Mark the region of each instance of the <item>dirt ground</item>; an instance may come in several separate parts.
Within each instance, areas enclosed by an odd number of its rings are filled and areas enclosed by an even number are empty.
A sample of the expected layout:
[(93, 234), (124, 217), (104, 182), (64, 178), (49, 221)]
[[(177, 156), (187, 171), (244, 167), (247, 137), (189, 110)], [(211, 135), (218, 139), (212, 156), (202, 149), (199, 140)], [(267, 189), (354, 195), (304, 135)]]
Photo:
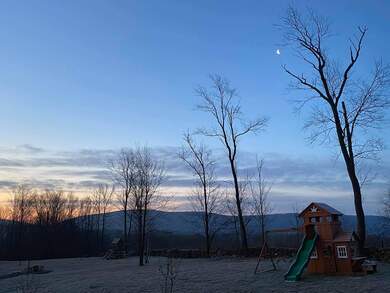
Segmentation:
[[(357, 292), (390, 292), (390, 264), (378, 263), (379, 273), (362, 277), (337, 277), (305, 275), (301, 282), (284, 282), (283, 275), (289, 266), (289, 262), (279, 262), (279, 271), (253, 274), (257, 259), (221, 258), (219, 259), (183, 259), (175, 260), (175, 266), (177, 270), (176, 278), (174, 282), (174, 292), (178, 293), (187, 292), (201, 293), (222, 292)], [(23, 276), (1, 279), (1, 276), (17, 271), (21, 271), (26, 265), (26, 263), (0, 261), (0, 292), (27, 292), (31, 293), (50, 292), (54, 293), (71, 292), (94, 292), (98, 293), (121, 292), (162, 292), (163, 276), (159, 269), (166, 267), (167, 258), (153, 258), (149, 264), (143, 267), (137, 266), (137, 258), (132, 258), (116, 260), (104, 260), (100, 258), (75, 258), (73, 259), (59, 259), (35, 261), (31, 264), (43, 265), (50, 273), (38, 275)], [(270, 263), (264, 263), (260, 269), (266, 269), (270, 267)]]

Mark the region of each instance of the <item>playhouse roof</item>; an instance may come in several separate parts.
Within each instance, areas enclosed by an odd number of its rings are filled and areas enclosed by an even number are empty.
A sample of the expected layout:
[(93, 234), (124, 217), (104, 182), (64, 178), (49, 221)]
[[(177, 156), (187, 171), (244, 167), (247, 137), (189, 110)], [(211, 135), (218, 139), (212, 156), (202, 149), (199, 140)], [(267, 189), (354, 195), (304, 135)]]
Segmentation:
[(355, 232), (339, 232), (335, 237), (333, 241), (336, 242), (348, 242), (356, 240), (357, 237), (356, 236)]
[(311, 203), (299, 214), (300, 218), (308, 209), (314, 205), (315, 206), (326, 211), (327, 212), (332, 215), (342, 215), (342, 213), (334, 208), (324, 203), (317, 202), (313, 202)]

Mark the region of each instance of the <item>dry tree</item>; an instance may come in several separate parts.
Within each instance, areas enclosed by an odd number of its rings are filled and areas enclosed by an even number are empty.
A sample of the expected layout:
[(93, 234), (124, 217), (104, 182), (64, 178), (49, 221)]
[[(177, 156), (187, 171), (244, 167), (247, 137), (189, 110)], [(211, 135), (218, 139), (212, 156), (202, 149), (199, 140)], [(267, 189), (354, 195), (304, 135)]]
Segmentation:
[(134, 151), (135, 155), (135, 183), (133, 186), (131, 193), (130, 201), (134, 207), (134, 211), (137, 223), (138, 242), (139, 264), (140, 266), (144, 265), (144, 258), (148, 245), (148, 235), (153, 217), (151, 214), (152, 209), (158, 210), (163, 208), (167, 203), (167, 197), (164, 197), (158, 194), (162, 183), (165, 178), (165, 168), (163, 162), (154, 157), (150, 149), (146, 147), (139, 147)]
[(218, 210), (221, 202), (221, 198), (215, 172), (216, 163), (213, 157), (212, 151), (203, 144), (197, 144), (190, 133), (186, 133), (184, 136), (184, 142), (185, 144), (178, 155), (181, 160), (185, 163), (192, 172), (196, 178), (195, 185), (195, 194), (192, 200), (193, 211), (201, 213), (201, 220), (203, 228), (206, 245), (206, 252), (207, 256), (210, 256), (210, 251), (213, 239), (217, 230), (215, 226), (215, 214)]
[(167, 257), (166, 262), (166, 263), (159, 266), (159, 271), (162, 277), (161, 288), (161, 292), (164, 293), (173, 293), (174, 291), (174, 284), (177, 277), (178, 271), (178, 265), (177, 260), (172, 257)]
[(237, 158), (240, 140), (246, 135), (252, 133), (257, 133), (266, 127), (267, 118), (258, 118), (252, 121), (245, 119), (241, 107), (236, 90), (232, 88), (227, 80), (219, 76), (211, 76), (212, 86), (209, 90), (200, 86), (196, 91), (202, 102), (197, 106), (198, 110), (205, 112), (214, 120), (214, 127), (199, 129), (198, 133), (208, 137), (217, 138), (225, 148), (233, 181), (235, 203), (240, 227), (241, 241), (241, 246), (246, 252), (248, 249), (247, 232), (241, 204), (241, 199), (238, 169), (237, 162)]
[[(128, 252), (128, 234), (131, 229), (131, 220), (132, 210), (135, 206), (129, 206), (129, 199), (135, 184), (135, 163), (136, 157), (134, 151), (131, 149), (122, 149), (117, 155), (116, 157), (111, 160), (110, 165), (110, 170), (112, 174), (114, 183), (117, 188), (117, 200), (123, 212), (123, 240), (126, 252)], [(130, 229), (128, 229), (128, 224), (127, 220), (130, 215)]]
[(265, 179), (264, 174), (264, 161), (256, 159), (256, 168), (254, 176), (250, 180), (249, 187), (250, 197), (251, 195), (252, 214), (255, 215), (259, 223), (260, 229), (261, 240), (263, 245), (265, 241), (266, 228), (268, 224), (268, 216), (272, 211), (272, 207), (269, 199), (269, 195), (273, 186)]
[(383, 146), (381, 140), (373, 136), (372, 130), (383, 127), (385, 119), (385, 111), (390, 104), (388, 93), (389, 79), (389, 67), (380, 62), (376, 62), (371, 76), (361, 79), (356, 78), (356, 70), (367, 32), (367, 27), (359, 27), (356, 36), (351, 39), (347, 55), (344, 62), (335, 59), (330, 50), (329, 40), (332, 35), (328, 21), (310, 11), (304, 17), (295, 9), (291, 7), (284, 18), (281, 27), (284, 33), (285, 44), (293, 47), (297, 56), (309, 68), (300, 73), (285, 65), (284, 70), (293, 80), (293, 88), (304, 91), (297, 107), (301, 109), (310, 103), (312, 107), (311, 115), (304, 127), (310, 130), (309, 142), (336, 143), (344, 161), (352, 188), (357, 219), (357, 234), (359, 238), (359, 249), (362, 254), (366, 237), (366, 229), (361, 188), (366, 178), (359, 178), (359, 163), (363, 159), (375, 159)]

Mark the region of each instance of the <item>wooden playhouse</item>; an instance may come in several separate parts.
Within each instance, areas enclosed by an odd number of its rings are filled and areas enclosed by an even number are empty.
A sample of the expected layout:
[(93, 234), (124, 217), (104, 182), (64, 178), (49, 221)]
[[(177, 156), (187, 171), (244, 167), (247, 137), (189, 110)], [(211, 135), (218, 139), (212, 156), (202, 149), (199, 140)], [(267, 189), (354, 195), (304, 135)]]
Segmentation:
[(302, 229), (305, 235), (295, 260), (291, 266), (285, 276), (286, 280), (294, 281), (299, 279), (306, 267), (309, 273), (351, 275), (363, 271), (362, 264), (365, 258), (361, 257), (357, 257), (357, 235), (353, 232), (347, 232), (343, 231), (340, 218), (342, 213), (328, 205), (323, 203), (313, 202), (298, 215), (303, 219), (303, 225)]

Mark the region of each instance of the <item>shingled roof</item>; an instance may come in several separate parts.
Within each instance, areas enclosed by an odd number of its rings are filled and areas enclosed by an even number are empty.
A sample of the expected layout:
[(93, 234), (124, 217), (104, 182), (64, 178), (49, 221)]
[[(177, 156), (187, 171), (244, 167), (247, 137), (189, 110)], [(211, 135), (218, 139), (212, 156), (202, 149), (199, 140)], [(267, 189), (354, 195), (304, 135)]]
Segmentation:
[(336, 242), (349, 242), (351, 241), (356, 240), (357, 236), (356, 236), (355, 232), (339, 232), (335, 237), (333, 241)]
[(336, 215), (344, 215), (341, 212), (334, 208), (324, 203), (317, 202), (313, 202), (309, 204), (299, 215), (300, 217), (310, 206), (314, 205), (313, 204), (321, 209), (326, 210), (329, 214)]

